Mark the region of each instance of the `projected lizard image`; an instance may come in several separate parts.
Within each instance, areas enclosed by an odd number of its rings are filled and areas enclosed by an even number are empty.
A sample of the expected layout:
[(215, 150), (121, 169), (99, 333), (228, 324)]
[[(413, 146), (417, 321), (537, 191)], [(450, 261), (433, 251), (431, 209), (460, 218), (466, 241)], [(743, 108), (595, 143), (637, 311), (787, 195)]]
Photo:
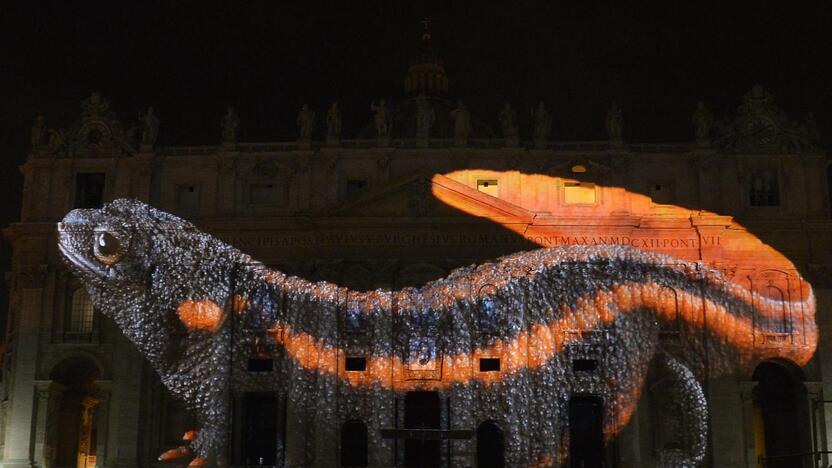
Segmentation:
[[(454, 402), (454, 427), (475, 427), (485, 420), (497, 420), (505, 433), (506, 466), (558, 466), (568, 460), (578, 428), (571, 426), (570, 407), (584, 405), (592, 411), (592, 396), (605, 402), (597, 417), (603, 429), (600, 439), (583, 438), (580, 443), (602, 446), (623, 431), (637, 406), (649, 372), (661, 372), (674, 382), (685, 444), (661, 454), (665, 466), (698, 466), (705, 460), (708, 428), (707, 402), (700, 382), (709, 377), (747, 372), (764, 359), (779, 358), (804, 366), (813, 356), (818, 339), (813, 292), (788, 260), (754, 239), (742, 245), (763, 252), (750, 276), (760, 280), (752, 285), (705, 262), (661, 253), (664, 243), (643, 243), (633, 236), (622, 242), (553, 242), (558, 245), (512, 254), (486, 263), (461, 268), (422, 287), (358, 292), (327, 282), (312, 282), (269, 269), (241, 251), (200, 230), (187, 221), (134, 200), (118, 199), (100, 209), (74, 209), (58, 224), (59, 249), (101, 312), (112, 319), (157, 371), (164, 385), (196, 414), (200, 426), (184, 435), (183, 446), (164, 453), (159, 459), (204, 467), (226, 462), (233, 396), (246, 392), (275, 392), (292, 401), (297, 409), (287, 420), (305, 415), (304, 427), (336, 437), (336, 428), (359, 413), (369, 414), (367, 435), (371, 458), (396, 442), (383, 433), (394, 426), (392, 407), (397, 396), (410, 392), (438, 391)], [(389, 466), (390, 460), (370, 458), (370, 466)], [(451, 206), (453, 197), (434, 194)], [(318, 404), (338, 398), (339, 406)]]

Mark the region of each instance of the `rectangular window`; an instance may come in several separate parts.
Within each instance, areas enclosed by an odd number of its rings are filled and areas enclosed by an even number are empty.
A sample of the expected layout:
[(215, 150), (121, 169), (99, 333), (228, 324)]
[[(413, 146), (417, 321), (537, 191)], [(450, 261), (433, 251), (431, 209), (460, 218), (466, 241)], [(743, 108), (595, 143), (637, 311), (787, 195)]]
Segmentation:
[(366, 180), (360, 179), (348, 179), (346, 183), (346, 196), (350, 197), (362, 192), (367, 188), (368, 184)]
[(480, 372), (496, 372), (500, 371), (501, 361), (500, 363), (500, 358), (480, 358), (479, 362), (479, 366)]
[(653, 182), (648, 185), (648, 193), (653, 203), (658, 204), (671, 204), (673, 200), (672, 186), (670, 184), (658, 182)]
[(564, 182), (564, 204), (596, 204), (596, 192), (594, 183), (584, 182)]
[(105, 177), (105, 173), (80, 173), (76, 174), (76, 180), (74, 206), (76, 208), (99, 208), (103, 204), (103, 200)]
[(176, 187), (176, 204), (179, 210), (188, 211), (198, 211), (199, 207), (199, 190), (197, 186), (193, 185), (182, 185)]
[(366, 371), (366, 357), (346, 357), (345, 362), (345, 371)]
[(594, 372), (597, 368), (597, 361), (594, 359), (573, 359), (572, 365), (573, 371), (578, 372)]
[(261, 357), (255, 358), (249, 358), (247, 367), (249, 372), (271, 372), (273, 369), (273, 359)]
[(498, 189), (498, 181), (493, 179), (487, 180), (477, 180), (477, 190), (481, 192), (494, 197), (498, 197), (499, 194)]
[(751, 206), (779, 206), (780, 202), (779, 197), (779, 187), (777, 171), (769, 170), (753, 172), (750, 178), (750, 196), (749, 200)]

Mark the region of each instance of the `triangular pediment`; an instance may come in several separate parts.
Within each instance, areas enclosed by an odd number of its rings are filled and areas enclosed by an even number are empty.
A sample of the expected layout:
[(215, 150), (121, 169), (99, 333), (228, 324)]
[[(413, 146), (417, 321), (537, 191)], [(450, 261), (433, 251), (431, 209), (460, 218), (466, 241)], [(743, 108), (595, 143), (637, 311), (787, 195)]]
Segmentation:
[[(469, 217), (473, 216), (494, 219), (531, 219), (534, 215), (525, 209), (495, 197), (488, 195), (466, 185), (441, 175), (425, 172), (420, 172), (375, 188), (371, 188), (366, 192), (353, 198), (345, 200), (334, 206), (324, 210), (321, 214), (328, 216), (415, 217)], [(470, 210), (463, 211), (443, 201), (454, 199), (454, 206), (469, 206)]]

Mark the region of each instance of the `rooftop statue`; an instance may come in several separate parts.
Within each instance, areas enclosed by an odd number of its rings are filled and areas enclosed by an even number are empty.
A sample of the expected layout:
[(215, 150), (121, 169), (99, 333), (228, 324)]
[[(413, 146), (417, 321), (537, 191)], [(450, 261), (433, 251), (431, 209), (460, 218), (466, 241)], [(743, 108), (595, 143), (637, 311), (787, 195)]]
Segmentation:
[(622, 111), (614, 101), (610, 107), (606, 116), (605, 125), (610, 141), (619, 142), (622, 140), (623, 128), (623, 118)]
[(40, 148), (47, 145), (49, 141), (49, 130), (46, 125), (43, 115), (38, 115), (36, 118), (31, 131), (31, 146), (33, 149)]
[(503, 107), (499, 114), (499, 119), (503, 135), (506, 139), (517, 138), (518, 134), (517, 129), (517, 116), (515, 112), (511, 107), (510, 102), (505, 102)]
[(311, 139), (315, 124), (316, 114), (314, 111), (310, 110), (308, 105), (304, 103), (297, 117), (296, 121), (299, 133), (299, 139), (302, 140), (307, 141)]
[(537, 110), (532, 109), (531, 114), (534, 123), (533, 134), (536, 141), (547, 141), (551, 133), (552, 117), (546, 109), (544, 102), (540, 100)]
[(226, 114), (221, 121), (221, 139), (223, 143), (232, 143), (236, 142), (239, 125), (239, 118), (232, 106), (228, 106)]
[(142, 134), (141, 145), (145, 147), (152, 148), (155, 144), (158, 136), (159, 124), (159, 119), (154, 114), (153, 107), (148, 107), (147, 112), (139, 117), (142, 122)]
[(470, 112), (462, 101), (458, 100), (456, 108), (452, 109), (449, 115), (454, 125), (454, 133), (455, 141), (458, 146), (464, 145), (467, 140), (471, 130), (471, 116)]
[(426, 138), (429, 136), (431, 128), (435, 120), (435, 113), (432, 105), (425, 95), (424, 92), (417, 97), (415, 104), (416, 108), (416, 134), (417, 138)]
[[(782, 310), (800, 310), (805, 319), (789, 322), (787, 331), (802, 338), (801, 343), (765, 351), (805, 366), (818, 344), (813, 294), (808, 284), (799, 280), (799, 300), (764, 296), (703, 265), (624, 245), (568, 246), (521, 252), (480, 265), (461, 268), (420, 288), (358, 292), (324, 282), (315, 283), (269, 269), (233, 247), (197, 229), (192, 223), (134, 200), (119, 199), (99, 209), (73, 210), (58, 224), (59, 250), (98, 308), (118, 325), (158, 373), (163, 384), (196, 414), (200, 428), (186, 434), (184, 446), (164, 453), (161, 460), (192, 459), (191, 467), (220, 463), (228, 440), (232, 393), (255, 391), (280, 392), (300, 408), (315, 408), (327, 382), (338, 382), (338, 392), (383, 406), (376, 398), (389, 399), (393, 375), (442, 368), (441, 379), (428, 382), (405, 380), (398, 385), (432, 385), (438, 390), (453, 392), (455, 405), (474, 405), (479, 395), (492, 393), (499, 401), (523, 401), (520, 408), (505, 415), (509, 445), (522, 442), (535, 453), (508, 447), (522, 466), (545, 460), (561, 463), (567, 455), (554, 435), (567, 433), (566, 407), (569, 395), (583, 391), (583, 381), (575, 376), (567, 350), (594, 335), (607, 352), (598, 359), (607, 378), (601, 381), (605, 439), (614, 438), (634, 413), (650, 364), (658, 361), (679, 384), (678, 396), (691, 446), (676, 452), (671, 466), (696, 466), (705, 458), (707, 430), (707, 403), (699, 380), (707, 367), (710, 376), (747, 370), (760, 356), (751, 337), (760, 332), (783, 331)], [(340, 318), (357, 329), (390, 329), (393, 311), (402, 319), (409, 344), (383, 340), (370, 344), (364, 372), (339, 372), (339, 359), (346, 354), (338, 339)], [(499, 374), (487, 377), (471, 371), (472, 352), (489, 353), (507, 352)], [(667, 326), (681, 326), (680, 348), (662, 348), (658, 336)], [(249, 373), (248, 359), (269, 354), (275, 360), (273, 373)], [(329, 412), (309, 424), (339, 425)], [(669, 287), (678, 294), (673, 301), (661, 293)], [(435, 337), (421, 335), (429, 327), (438, 331)]]
[(701, 145), (709, 144), (711, 137), (711, 127), (713, 123), (713, 116), (702, 101), (698, 101), (696, 109), (692, 116), (692, 120), (694, 127), (696, 142)]
[(371, 102), (370, 109), (374, 114), (374, 121), (378, 138), (381, 139), (389, 138), (392, 130), (392, 117), (390, 111), (386, 106), (385, 102), (382, 98), (379, 102), (377, 106), (375, 102)]
[(327, 141), (334, 141), (340, 139), (342, 121), (341, 123), (341, 112), (337, 100), (331, 104), (331, 105), (327, 112), (326, 118), (327, 130), (327, 135), (326, 137)]

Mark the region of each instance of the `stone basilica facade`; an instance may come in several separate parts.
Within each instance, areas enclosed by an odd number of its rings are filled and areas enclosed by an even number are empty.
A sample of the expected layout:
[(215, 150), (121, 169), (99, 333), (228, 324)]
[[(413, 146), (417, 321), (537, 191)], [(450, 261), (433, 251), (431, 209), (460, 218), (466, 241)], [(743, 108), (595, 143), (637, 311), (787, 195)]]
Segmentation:
[[(693, 260), (702, 259), (702, 246), (667, 235), (680, 229), (745, 229), (789, 258), (815, 288), (821, 343), (810, 365), (800, 369), (785, 362), (763, 362), (749, 375), (709, 380), (705, 389), (711, 406), (708, 467), (824, 467), (830, 464), (827, 422), (832, 425), (832, 351), (827, 336), (832, 305), (832, 232), (825, 152), (820, 148), (812, 116), (794, 121), (778, 108), (773, 97), (758, 85), (741, 98), (736, 114), (716, 121), (701, 103), (692, 116), (692, 141), (675, 144), (630, 143), (623, 140), (624, 113), (614, 103), (606, 117), (607, 141), (576, 142), (553, 140), (550, 115), (542, 103), (534, 108), (531, 128), (518, 128), (516, 113), (507, 103), (491, 127), (450, 97), (442, 61), (428, 50), (414, 61), (404, 80), (404, 94), (393, 113), (385, 102), (374, 102), (368, 112), (368, 123), (357, 139), (343, 138), (338, 104), (318, 114), (305, 107), (297, 117), (298, 140), (289, 142), (238, 142), (239, 119), (231, 107), (221, 120), (220, 144), (191, 147), (155, 145), (160, 122), (149, 108), (136, 128), (124, 128), (106, 98), (94, 93), (82, 102), (79, 119), (67, 130), (48, 129), (40, 118), (32, 129), (32, 149), (21, 169), (25, 179), (21, 220), (3, 230), (14, 251), (0, 406), (0, 467), (162, 467), (156, 456), (180, 443), (183, 432), (194, 428), (190, 415), (169, 396), (141, 357), (108, 319), (101, 317), (59, 259), (54, 225), (73, 207), (94, 207), (116, 198), (135, 198), (186, 218), (270, 266), (305, 278), (327, 280), (358, 289), (420, 285), (457, 267), (540, 246), (577, 244), (594, 232), (621, 232)], [(367, 433), (382, 429), (355, 417), (331, 432), (308, 433), (285, 421), (293, 409), (279, 395), (236, 395), (232, 457), (235, 464), (257, 466), (420, 466), (404, 439), (392, 449), (366, 451)], [(452, 421), (453, 403), (441, 391), (413, 396), (395, 395), (388, 426), (409, 427), (408, 415), (422, 414), (418, 427), (460, 431), (460, 439), (416, 442), (442, 466), (502, 466), (499, 460), (486, 460), (476, 439), (503, 442), (498, 420), (463, 428)], [(672, 410), (659, 379), (651, 379), (627, 428), (605, 448), (605, 466), (630, 467), (660, 466), (661, 453), (685, 442), (673, 437)], [(579, 234), (548, 238), (521, 234), (544, 226)], [(548, 177), (530, 192), (527, 174)], [(498, 453), (507, 460), (517, 459), (509, 443)], [(314, 139), (316, 123), (327, 128), (323, 140)]]

